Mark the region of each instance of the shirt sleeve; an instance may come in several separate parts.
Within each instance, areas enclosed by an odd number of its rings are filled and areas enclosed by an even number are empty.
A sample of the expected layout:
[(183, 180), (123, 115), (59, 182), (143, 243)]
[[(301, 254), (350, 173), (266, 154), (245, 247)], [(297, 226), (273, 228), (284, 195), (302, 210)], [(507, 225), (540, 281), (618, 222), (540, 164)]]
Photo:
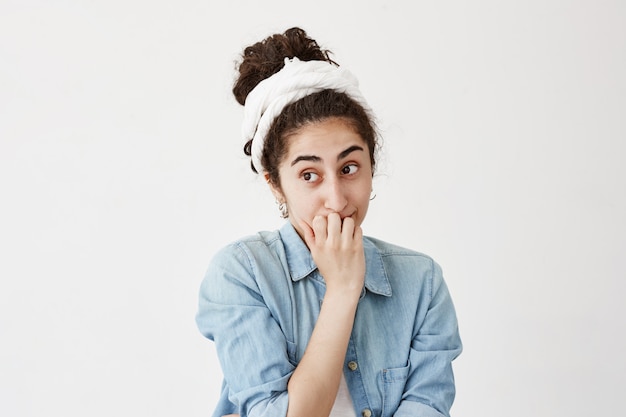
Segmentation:
[(266, 304), (254, 274), (254, 265), (248, 252), (239, 245), (231, 245), (221, 251), (212, 259), (201, 285), (198, 310), (196, 322), (201, 333), (215, 343), (217, 353), (224, 376), (224, 394), (238, 409), (238, 413), (247, 416), (286, 416), (288, 402), (287, 383), (295, 367), (289, 360), (287, 339)]
[(420, 327), (415, 329), (409, 356), (409, 373), (400, 405), (393, 416), (398, 417), (448, 417), (455, 395), (455, 385), (452, 367), (452, 361), (462, 352), (462, 346), (455, 309), (448, 289), (443, 279), (441, 269), (437, 263), (433, 262), (430, 290), (430, 304), (424, 320), (415, 325)]

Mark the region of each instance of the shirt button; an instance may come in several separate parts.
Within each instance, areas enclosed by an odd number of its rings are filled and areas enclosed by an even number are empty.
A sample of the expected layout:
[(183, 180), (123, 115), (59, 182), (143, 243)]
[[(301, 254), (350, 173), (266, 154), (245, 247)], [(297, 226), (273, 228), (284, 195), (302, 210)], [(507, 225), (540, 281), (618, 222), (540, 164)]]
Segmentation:
[[(348, 363), (348, 367), (351, 371), (355, 371), (358, 367), (358, 366), (357, 362), (353, 361), (351, 361)], [(365, 416), (368, 417), (370, 416)]]
[(364, 409), (361, 414), (362, 414), (363, 417), (371, 417), (372, 413), (370, 409)]

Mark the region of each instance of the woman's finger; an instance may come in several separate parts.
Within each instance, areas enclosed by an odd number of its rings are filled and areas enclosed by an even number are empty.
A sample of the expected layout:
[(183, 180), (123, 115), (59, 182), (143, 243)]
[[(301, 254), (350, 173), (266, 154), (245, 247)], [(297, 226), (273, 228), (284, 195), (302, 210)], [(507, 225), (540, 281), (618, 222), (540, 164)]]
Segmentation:
[(340, 215), (337, 213), (332, 213), (328, 215), (327, 220), (328, 238), (338, 242), (340, 238), (342, 226), (342, 221)]
[(299, 221), (299, 226), (303, 233), (304, 240), (306, 244), (309, 248), (313, 245), (315, 244), (315, 234), (313, 230), (309, 224), (303, 221)]
[(341, 234), (343, 243), (346, 244), (350, 243), (354, 238), (355, 224), (354, 219), (350, 217), (347, 217), (343, 219), (342, 229)]
[(315, 216), (312, 222), (312, 226), (315, 237), (315, 240), (317, 243), (326, 241), (327, 237), (327, 219), (322, 216)]

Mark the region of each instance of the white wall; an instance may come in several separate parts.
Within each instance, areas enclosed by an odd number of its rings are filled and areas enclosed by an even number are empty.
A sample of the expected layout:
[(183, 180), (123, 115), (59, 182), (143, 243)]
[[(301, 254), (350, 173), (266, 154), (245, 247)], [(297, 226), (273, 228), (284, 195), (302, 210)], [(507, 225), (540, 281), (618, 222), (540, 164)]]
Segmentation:
[(625, 334), (626, 170), (624, 166), (626, 131), (626, 5), (619, 1), (373, 1), (320, 1), (303, 4), (291, 1), (0, 1), (0, 416), (209, 416), (216, 399), (221, 376), (211, 343), (203, 339), (194, 326), (197, 290), (209, 258), (218, 247), (239, 236), (281, 225), (274, 202), (264, 185), (250, 173), (238, 138), (242, 111), (230, 94), (235, 59), (245, 44), (299, 24), (360, 78), (362, 89), (379, 116), (385, 142), (380, 174), (375, 183), (377, 196), (364, 227), (367, 233), (428, 253), (441, 263), (457, 307), (466, 352), (455, 362), (458, 394), (453, 415), (482, 417), (624, 415), (626, 408), (620, 398), (626, 383)]

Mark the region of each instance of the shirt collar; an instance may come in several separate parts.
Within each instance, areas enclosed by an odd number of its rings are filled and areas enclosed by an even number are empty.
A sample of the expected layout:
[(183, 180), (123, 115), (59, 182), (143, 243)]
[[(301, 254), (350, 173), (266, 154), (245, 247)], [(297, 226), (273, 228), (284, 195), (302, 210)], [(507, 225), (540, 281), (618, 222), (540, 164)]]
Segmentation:
[[(317, 268), (309, 250), (290, 222), (287, 222), (279, 231), (283, 244), (286, 255), (289, 272), (293, 281), (298, 281), (306, 277), (313, 272)], [(370, 292), (385, 296), (391, 296), (392, 292), (391, 287), (384, 266), (381, 254), (374, 244), (368, 239), (364, 237), (363, 242), (366, 264), (365, 288)]]

